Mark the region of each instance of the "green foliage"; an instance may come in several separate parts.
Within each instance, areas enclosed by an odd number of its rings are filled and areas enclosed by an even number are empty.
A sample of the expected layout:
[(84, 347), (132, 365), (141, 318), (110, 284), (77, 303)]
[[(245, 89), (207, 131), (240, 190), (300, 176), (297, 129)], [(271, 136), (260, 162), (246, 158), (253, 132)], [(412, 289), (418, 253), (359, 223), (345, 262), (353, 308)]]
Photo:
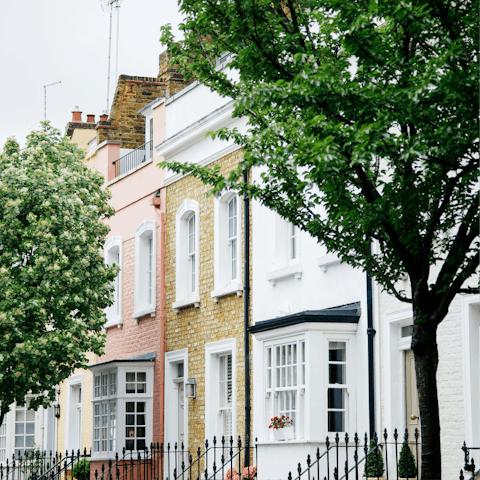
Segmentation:
[(74, 465), (72, 472), (73, 477), (78, 480), (89, 480), (90, 476), (90, 463), (87, 459), (83, 459), (79, 461)]
[(12, 401), (24, 406), (26, 393), (36, 395), (29, 405), (35, 409), (40, 405), (47, 406), (55, 397), (54, 387), (68, 377), (75, 368), (87, 368), (87, 351), (102, 355), (105, 336), (101, 331), (105, 321), (104, 308), (112, 303), (112, 286), (118, 267), (105, 265), (101, 254), (108, 228), (101, 220), (115, 213), (107, 202), (110, 196), (108, 190), (102, 189), (103, 177), (82, 164), (83, 153), (45, 121), (40, 130), (32, 132), (27, 138), (27, 146), (23, 151), (13, 138), (8, 139), (0, 156), (0, 330), (2, 339), (0, 345), (0, 422)]
[(364, 477), (382, 477), (384, 470), (384, 464), (382, 454), (378, 447), (375, 439), (370, 439), (370, 445), (369, 454), (365, 462), (365, 466)]
[(398, 466), (398, 473), (401, 478), (415, 478), (417, 474), (416, 462), (413, 454), (406, 440), (403, 443), (400, 455)]
[[(279, 0), (229, 0), (214, 2), (181, 1), (183, 42), (176, 43), (169, 26), (163, 27), (162, 41), (171, 51), (171, 64), (180, 64), (187, 77), (195, 77), (223, 96), (234, 98), (234, 116), (247, 116), (249, 134), (223, 129), (211, 135), (234, 140), (244, 148), (244, 162), (225, 179), (216, 168), (169, 162), (161, 164), (177, 172), (190, 173), (211, 184), (213, 194), (226, 186), (249, 194), (338, 253), (344, 262), (369, 270), (383, 288), (401, 300), (424, 306), (436, 305), (439, 313), (430, 317), (437, 325), (447, 312), (449, 302), (478, 268), (478, 188), (474, 188), (478, 173), (478, 90), (477, 86), (478, 0), (468, 0), (453, 7), (448, 0), (411, 2), (314, 0), (296, 2)], [(226, 51), (232, 52), (230, 67), (238, 73), (227, 77), (227, 70), (216, 70), (214, 59)], [(242, 173), (254, 166), (262, 167), (261, 179), (248, 186), (242, 183)], [(414, 288), (423, 298), (411, 298), (396, 281), (407, 272)], [(433, 286), (428, 283), (431, 265), (443, 266)], [(372, 238), (379, 244), (374, 254), (369, 253)]]

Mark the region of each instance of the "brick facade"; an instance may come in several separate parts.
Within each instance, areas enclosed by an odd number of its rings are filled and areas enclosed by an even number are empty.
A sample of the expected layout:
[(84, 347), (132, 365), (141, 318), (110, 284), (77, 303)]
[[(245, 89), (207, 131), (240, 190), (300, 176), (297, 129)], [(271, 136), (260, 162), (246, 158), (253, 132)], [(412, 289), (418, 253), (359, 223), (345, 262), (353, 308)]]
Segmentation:
[[(195, 378), (197, 387), (196, 399), (185, 399), (189, 402), (188, 413), (188, 446), (193, 451), (202, 446), (205, 438), (205, 344), (224, 339), (236, 338), (237, 417), (235, 421), (238, 435), (244, 436), (245, 405), (244, 346), (244, 299), (234, 294), (220, 298), (218, 304), (212, 300), (211, 293), (214, 289), (214, 198), (205, 196), (210, 188), (190, 175), (166, 187), (167, 209), (165, 256), (166, 260), (166, 352), (188, 348), (188, 376)], [(186, 198), (197, 200), (199, 204), (199, 279), (200, 308), (191, 307), (182, 308), (177, 314), (171, 307), (176, 298), (176, 212)], [(220, 164), (222, 173), (227, 173), (237, 166), (243, 157), (240, 149), (210, 165)]]

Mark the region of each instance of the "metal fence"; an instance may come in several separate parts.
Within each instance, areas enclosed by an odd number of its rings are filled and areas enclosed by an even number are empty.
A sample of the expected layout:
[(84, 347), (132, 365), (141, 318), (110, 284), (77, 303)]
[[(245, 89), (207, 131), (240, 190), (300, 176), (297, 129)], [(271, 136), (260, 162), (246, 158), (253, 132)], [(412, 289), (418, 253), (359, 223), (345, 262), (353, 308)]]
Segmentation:
[(137, 168), (139, 166), (152, 158), (153, 158), (153, 141), (151, 140), (125, 155), (118, 160), (112, 163), (115, 165), (115, 178)]
[(462, 447), (461, 447), (464, 453), (464, 468), (460, 472), (460, 480), (472, 480), (476, 478), (480, 478), (480, 468), (477, 469), (473, 458), (470, 458), (471, 452), (474, 450), (480, 450), (480, 447), (468, 447), (465, 441)]
[[(346, 433), (341, 436), (337, 433), (333, 440), (326, 436), (324, 451), (317, 448), (315, 458), (308, 455), (304, 464), (298, 463), (297, 471), (293, 474), (289, 471), (288, 480), (357, 480), (367, 477), (378, 479), (396, 479), (400, 478), (415, 479), (420, 479), (419, 455), (421, 448), (418, 431), (416, 428), (413, 440), (409, 438), (408, 429), (404, 432), (403, 439), (396, 428), (391, 438), (385, 429), (380, 439), (375, 433), (370, 442), (366, 433), (362, 439), (356, 432), (352, 438)], [(408, 448), (411, 453), (406, 452), (402, 455), (410, 459), (405, 461), (406, 465), (402, 466), (401, 453), (403, 448)]]
[(243, 445), (240, 436), (236, 441), (231, 437), (223, 437), (219, 440), (214, 436), (213, 442), (205, 441), (202, 449), (199, 445), (196, 450), (185, 449), (183, 445), (175, 445), (152, 444), (148, 450), (133, 452), (124, 450), (121, 457), (117, 454), (116, 459), (96, 465), (93, 477), (97, 480), (156, 480), (160, 478), (178, 480), (221, 480), (227, 477), (227, 472), (232, 479), (236, 472), (241, 472), (244, 479), (249, 478), (253, 479), (256, 473), (256, 467), (243, 467), (246, 456), (256, 463), (257, 457), (257, 446)]
[(85, 449), (83, 453), (79, 451), (70, 453), (66, 452), (65, 457), (60, 453), (48, 453), (44, 451), (34, 450), (27, 452), (22, 456), (13, 456), (10, 462), (8, 458), (4, 465), (0, 464), (0, 480), (66, 480), (72, 477), (68, 473), (74, 466), (79, 461), (84, 458), (89, 458), (90, 456)]

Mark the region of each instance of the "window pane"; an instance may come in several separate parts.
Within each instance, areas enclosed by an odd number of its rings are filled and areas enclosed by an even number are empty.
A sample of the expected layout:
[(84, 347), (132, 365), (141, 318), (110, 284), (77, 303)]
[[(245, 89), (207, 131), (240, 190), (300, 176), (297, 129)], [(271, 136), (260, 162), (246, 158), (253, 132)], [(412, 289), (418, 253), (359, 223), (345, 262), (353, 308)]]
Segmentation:
[(26, 429), (25, 433), (28, 434), (34, 434), (35, 432), (35, 424), (33, 423), (26, 423)]
[(345, 362), (346, 360), (346, 346), (345, 342), (330, 342), (329, 347), (329, 360), (332, 361)]
[(344, 384), (346, 383), (345, 378), (345, 365), (331, 364), (329, 366), (329, 383), (332, 384)]
[(31, 421), (29, 422), (35, 421), (35, 411), (33, 410), (27, 410), (26, 413), (26, 421)]
[(145, 440), (137, 440), (137, 450), (144, 450), (146, 446), (146, 444)]
[(126, 386), (126, 393), (129, 394), (135, 393), (135, 383), (127, 383)]
[(135, 382), (135, 372), (127, 372), (126, 375), (126, 382)]
[(125, 443), (125, 446), (126, 450), (134, 450), (134, 444), (135, 442), (136, 441), (127, 439)]
[(144, 402), (138, 402), (137, 405), (137, 411), (138, 413), (142, 413), (145, 412), (145, 407), (146, 403)]
[(15, 434), (24, 434), (24, 423), (16, 423), (15, 428)]
[(141, 426), (145, 425), (145, 415), (143, 414), (135, 416), (137, 417), (137, 425), (143, 425)]
[(131, 414), (127, 414), (126, 417), (126, 425), (135, 425), (135, 415)]
[(135, 412), (135, 403), (133, 402), (126, 402), (126, 412)]
[(136, 431), (137, 433), (137, 437), (145, 437), (145, 431), (146, 431), (145, 427), (137, 427)]
[(343, 412), (328, 412), (328, 431), (331, 432), (344, 432), (345, 430), (345, 413)]
[(137, 393), (146, 393), (146, 384), (142, 383), (144, 384), (137, 384)]
[(17, 410), (16, 413), (16, 421), (24, 421), (25, 417), (25, 410), (21, 409), (23, 410)]
[(332, 388), (328, 389), (328, 408), (339, 409), (344, 409), (345, 407), (344, 396), (344, 391), (346, 390), (339, 388), (330, 389)]
[(34, 445), (34, 436), (26, 436), (25, 439), (25, 447), (33, 447)]
[(137, 382), (146, 382), (146, 372), (138, 372), (137, 375)]

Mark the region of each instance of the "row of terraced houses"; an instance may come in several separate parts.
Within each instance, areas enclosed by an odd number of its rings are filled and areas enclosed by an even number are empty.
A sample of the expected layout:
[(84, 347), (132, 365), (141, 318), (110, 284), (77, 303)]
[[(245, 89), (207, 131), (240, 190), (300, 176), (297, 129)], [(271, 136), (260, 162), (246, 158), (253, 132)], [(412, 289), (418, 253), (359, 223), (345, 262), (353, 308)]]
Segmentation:
[[(173, 173), (156, 165), (164, 159), (219, 167), (226, 174), (242, 161), (242, 149), (234, 143), (206, 137), (206, 133), (226, 126), (246, 133), (246, 118), (232, 118), (233, 104), (197, 82), (186, 82), (175, 68), (168, 66), (168, 52), (160, 54), (158, 77), (119, 76), (111, 111), (95, 120), (95, 115), (87, 115), (85, 121), (77, 106), (65, 134), (86, 151), (85, 164), (103, 173), (116, 215), (108, 221), (111, 229), (104, 249), (105, 262), (120, 264), (121, 270), (115, 282), (114, 304), (106, 310), (106, 348), (103, 357), (92, 356), (89, 371), (80, 370), (58, 387), (58, 405), (36, 412), (13, 406), (0, 429), (0, 462), (34, 448), (63, 451), (90, 450), (91, 472), (124, 451), (142, 451), (154, 442), (192, 453), (204, 448), (205, 440), (238, 437), (245, 443), (247, 433), (255, 447), (259, 478), (286, 478), (306, 456), (325, 447), (326, 436), (369, 432), (371, 420), (377, 432), (407, 429), (412, 439), (419, 422), (411, 343), (412, 310), (381, 290), (366, 274), (343, 263), (308, 235), (263, 206), (226, 190), (219, 196), (206, 196), (209, 188), (193, 177)], [(480, 297), (458, 296), (437, 332), (440, 356), (438, 379), (442, 436), (442, 461), (445, 478), (454, 478), (463, 460), (462, 442), (480, 446)], [(294, 437), (287, 441), (277, 440), (269, 426), (271, 417), (281, 414), (294, 419)], [(260, 171), (252, 170), (248, 181), (260, 180)], [(228, 62), (219, 62), (218, 68), (228, 68)], [(369, 370), (369, 334), (372, 340)]]

